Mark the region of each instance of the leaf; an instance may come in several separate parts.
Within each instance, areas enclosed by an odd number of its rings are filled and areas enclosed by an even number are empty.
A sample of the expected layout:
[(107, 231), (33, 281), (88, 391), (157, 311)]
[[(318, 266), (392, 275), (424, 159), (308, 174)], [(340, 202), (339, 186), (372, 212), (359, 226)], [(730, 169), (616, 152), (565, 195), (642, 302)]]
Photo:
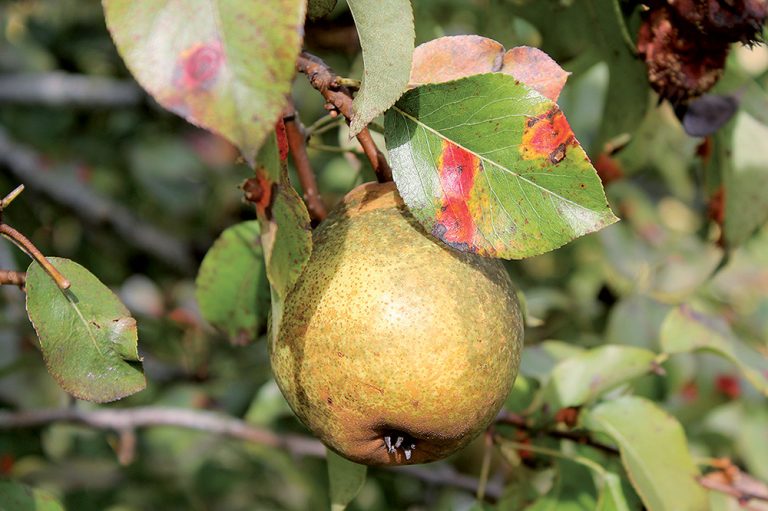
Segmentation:
[(557, 105), (504, 73), (473, 75), (448, 83), (425, 85), (407, 92), (387, 114), (385, 123), (386, 141), (395, 182), (401, 195), (411, 211), (427, 231), (454, 248), (493, 257), (520, 258), (541, 254), (617, 221), (609, 208), (599, 179)]
[(363, 54), (364, 70), (361, 87), (353, 102), (353, 113), (350, 125), (350, 137), (355, 136), (376, 117), (392, 106), (402, 94), (407, 86), (413, 54), (415, 36), (412, 7), (409, 0), (389, 0), (385, 2), (378, 0), (347, 0), (356, 25)]
[(336, 5), (337, 0), (307, 0), (307, 17), (312, 20), (314, 20), (325, 17), (332, 12)]
[(270, 300), (265, 266), (262, 248), (260, 242), (259, 221), (248, 221), (233, 226), (224, 231), (208, 252), (202, 262), (196, 281), (196, 295), (202, 316), (214, 326), (227, 333), (230, 339), (237, 344), (245, 344), (256, 339), (265, 323)]
[(555, 464), (557, 469), (553, 486), (548, 493), (539, 498), (531, 505), (525, 508), (526, 511), (549, 511), (553, 510), (564, 511), (593, 511), (597, 509), (595, 497), (590, 479), (590, 473), (584, 467), (566, 460), (558, 460)]
[(274, 340), (279, 331), (282, 314), (283, 301), (303, 270), (311, 254), (312, 246), (312, 235), (309, 215), (305, 205), (291, 185), (287, 175), (287, 144), (283, 121), (279, 120), (275, 130), (266, 140), (259, 153), (257, 159), (255, 179), (260, 195), (255, 205), (261, 229), (261, 243), (263, 248), (267, 276), (270, 283), (271, 313), (269, 339)]
[(761, 148), (768, 135), (768, 127), (744, 112), (739, 112), (732, 131), (723, 130), (723, 137), (728, 137), (724, 142), (727, 159), (722, 167), (725, 196), (725, 211), (724, 234), (728, 247), (735, 248), (748, 239), (757, 228), (768, 221), (768, 197), (764, 192), (768, 187), (768, 156)]
[(707, 495), (695, 480), (699, 473), (691, 457), (683, 429), (676, 419), (648, 400), (633, 396), (626, 396), (604, 403), (582, 414), (584, 425), (590, 430), (607, 434), (615, 441), (620, 451), (622, 461), (631, 481), (649, 511), (699, 511), (707, 508)]
[(602, 152), (606, 143), (625, 133), (633, 134), (643, 119), (649, 107), (649, 90), (644, 62), (636, 57), (631, 39), (628, 35), (619, 0), (585, 0), (577, 2), (563, 2), (559, 0), (539, 0), (535, 2), (522, 2), (508, 0), (509, 12), (524, 18), (537, 28), (543, 40), (542, 49), (562, 63), (593, 50), (599, 52), (599, 59), (608, 64), (610, 77), (602, 114), (602, 122), (596, 146), (597, 152)]
[(544, 400), (555, 410), (566, 407), (580, 406), (595, 399), (599, 395), (612, 388), (650, 371), (655, 354), (648, 350), (629, 346), (605, 345), (590, 350), (571, 358), (566, 359), (555, 367), (543, 390)]
[(559, 362), (579, 355), (585, 351), (582, 347), (561, 341), (550, 340), (531, 346), (524, 347), (521, 360), (520, 369), (521, 374), (534, 379), (540, 382), (546, 381), (554, 368)]
[(605, 333), (605, 342), (613, 344), (629, 345), (658, 351), (658, 343), (660, 327), (672, 307), (643, 294), (633, 293), (623, 298), (611, 308)]
[(63, 389), (78, 398), (96, 402), (110, 402), (135, 393), (145, 388), (146, 383), (137, 346), (137, 323), (115, 294), (86, 269), (69, 259), (47, 258), (72, 283), (68, 290), (60, 290), (51, 278), (37, 263), (33, 262), (27, 270), (26, 297), (27, 313), (39, 337), (42, 352), (49, 371)]
[(413, 87), (430, 83), (441, 83), (477, 74), (496, 72), (508, 74), (551, 100), (556, 101), (569, 75), (552, 58), (537, 48), (522, 46), (511, 49), (505, 53), (502, 45), (494, 40), (476, 35), (460, 35), (443, 37), (419, 45), (414, 52), (409, 86)]
[(629, 511), (630, 507), (624, 494), (620, 478), (617, 474), (607, 471), (601, 474), (602, 481), (602, 486), (599, 490), (598, 501), (596, 508), (597, 511)]
[(365, 482), (367, 466), (354, 463), (336, 454), (332, 450), (327, 450), (327, 458), (328, 472), (330, 487), (331, 507), (332, 511), (343, 511), (347, 506), (357, 495)]
[(667, 317), (662, 325), (660, 339), (662, 350), (670, 354), (691, 352), (701, 350), (711, 351), (729, 360), (737, 366), (748, 381), (764, 394), (768, 396), (768, 357), (756, 351), (735, 336), (723, 318), (706, 315), (693, 309), (687, 305), (683, 305), (672, 310)]
[(128, 68), (137, 80), (161, 105), (195, 124), (220, 134), (239, 147), (245, 158), (252, 163), (260, 145), (270, 131), (286, 100), (294, 73), (295, 59), (301, 47), (305, 2), (301, 0), (246, 0), (237, 2), (182, 0), (103, 0), (107, 24), (113, 39)]
[(64, 507), (49, 492), (11, 481), (5, 480), (0, 480), (0, 511), (64, 511)]

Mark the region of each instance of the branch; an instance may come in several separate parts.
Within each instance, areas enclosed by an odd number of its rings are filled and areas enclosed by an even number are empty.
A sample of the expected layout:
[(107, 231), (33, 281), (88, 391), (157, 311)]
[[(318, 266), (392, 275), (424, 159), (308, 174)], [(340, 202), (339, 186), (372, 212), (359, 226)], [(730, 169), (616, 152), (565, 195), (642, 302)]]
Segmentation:
[[(338, 76), (320, 58), (303, 51), (299, 56), (296, 67), (298, 71), (306, 75), (309, 79), (312, 86), (322, 94), (330, 108), (339, 112), (346, 118), (348, 123), (352, 116), (352, 97), (348, 89), (338, 84)], [(364, 128), (357, 136), (365, 154), (371, 164), (379, 182), (392, 181), (391, 170), (383, 154), (378, 150), (368, 129)]]
[(619, 450), (612, 446), (598, 442), (585, 432), (535, 428), (522, 416), (509, 412), (502, 411), (497, 417), (496, 424), (509, 425), (526, 432), (532, 437), (536, 436), (543, 435), (559, 439), (569, 440), (579, 444), (589, 446), (610, 455), (619, 455)]
[(132, 106), (141, 102), (144, 96), (140, 88), (132, 81), (78, 75), (59, 72), (13, 75), (0, 77), (0, 103), (34, 104), (52, 106), (94, 106), (99, 107)]
[(74, 180), (43, 169), (39, 157), (33, 150), (10, 139), (0, 127), (0, 166), (6, 167), (18, 180), (23, 182), (32, 190), (44, 194), (54, 201), (72, 210), (77, 216), (93, 225), (109, 224), (126, 242), (151, 255), (171, 266), (186, 271), (191, 271), (195, 266), (190, 247), (170, 233), (161, 230), (138, 219), (129, 209), (98, 194), (86, 186)]
[(0, 233), (12, 241), (40, 265), (50, 276), (59, 288), (63, 290), (68, 289), (71, 285), (70, 281), (63, 276), (45, 257), (29, 239), (19, 232), (6, 224), (0, 222)]
[(297, 171), (300, 183), (304, 192), (303, 196), (309, 213), (315, 223), (322, 221), (327, 215), (326, 209), (320, 198), (315, 175), (310, 163), (306, 150), (306, 140), (295, 108), (291, 102), (284, 112), (284, 121), (289, 149), (289, 153), (292, 158)]
[(0, 285), (14, 285), (20, 287), (24, 287), (26, 280), (26, 273), (24, 272), (8, 270), (0, 270)]
[[(285, 450), (296, 456), (325, 457), (326, 449), (317, 439), (295, 434), (278, 434), (270, 430), (253, 426), (242, 420), (210, 411), (178, 408), (148, 406), (144, 407), (87, 410), (72, 408), (46, 409), (10, 412), (0, 410), (0, 430), (37, 427), (59, 422), (75, 423), (102, 430), (110, 430), (122, 434), (140, 428), (154, 426), (173, 426), (201, 431)], [(417, 466), (393, 467), (392, 471), (406, 474), (430, 484), (453, 487), (474, 493), (478, 486), (478, 479), (457, 472), (446, 464), (438, 468), (426, 468)], [(502, 493), (502, 488), (498, 483), (486, 487), (486, 498), (498, 500)]]

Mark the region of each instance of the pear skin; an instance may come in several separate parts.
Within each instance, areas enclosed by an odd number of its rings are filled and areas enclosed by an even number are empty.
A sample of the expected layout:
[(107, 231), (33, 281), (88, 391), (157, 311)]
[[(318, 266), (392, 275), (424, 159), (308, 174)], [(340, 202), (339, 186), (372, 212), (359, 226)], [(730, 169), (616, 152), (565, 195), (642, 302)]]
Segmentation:
[(270, 347), (271, 364), (279, 387), (300, 420), (331, 449), (354, 462), (370, 465), (392, 465), (424, 463), (442, 459), (469, 443), (493, 421), (509, 393), (517, 373), (523, 341), (523, 320), (514, 286), (500, 261), (453, 250), (426, 233), (405, 207), (393, 183), (369, 183), (354, 189), (315, 231), (313, 253), (302, 275), (285, 300), (280, 332)]

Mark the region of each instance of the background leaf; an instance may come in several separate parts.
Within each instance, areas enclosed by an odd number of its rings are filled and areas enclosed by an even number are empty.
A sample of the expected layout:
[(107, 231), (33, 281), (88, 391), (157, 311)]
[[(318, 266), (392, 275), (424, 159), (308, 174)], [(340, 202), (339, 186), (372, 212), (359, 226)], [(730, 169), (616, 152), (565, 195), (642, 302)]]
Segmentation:
[(507, 75), (494, 73), (473, 76), (446, 83), (421, 86), (406, 93), (386, 115), (386, 139), (395, 182), (402, 197), (415, 217), (434, 235), (454, 248), (493, 257), (521, 258), (543, 253), (616, 221), (607, 204), (600, 181), (558, 107), (552, 102)]
[(622, 461), (633, 485), (650, 511), (698, 511), (706, 509), (707, 495), (694, 479), (700, 474), (689, 452), (684, 432), (679, 422), (652, 402), (635, 396), (626, 396), (600, 405), (582, 415), (583, 424), (592, 431), (602, 432), (613, 438), (620, 450)]
[(58, 288), (51, 278), (38, 264), (33, 262), (27, 270), (27, 312), (39, 337), (42, 351), (50, 372), (65, 390), (80, 399), (99, 402), (113, 401), (145, 389), (146, 383), (141, 367), (137, 346), (137, 328), (135, 319), (115, 295), (90, 272), (75, 262), (61, 258), (47, 258), (71, 283), (71, 287), (64, 291)]
[(655, 354), (649, 350), (627, 346), (604, 345), (575, 356), (560, 363), (553, 369), (543, 391), (544, 402), (550, 404), (552, 411), (566, 407), (579, 406), (591, 401), (604, 392), (616, 386), (646, 373), (650, 371)]
[(161, 105), (193, 123), (221, 134), (238, 146), (247, 160), (252, 163), (258, 149), (284, 105), (294, 72), (295, 58), (300, 49), (305, 5), (304, 0), (284, 0), (225, 2), (218, 0), (203, 2), (193, 1), (103, 0), (106, 20), (114, 41), (133, 76)]
[(756, 229), (768, 220), (768, 196), (763, 192), (768, 186), (768, 157), (764, 150), (764, 142), (768, 137), (768, 126), (758, 121), (747, 113), (741, 112), (736, 118), (732, 130), (723, 130), (718, 136), (724, 145), (726, 162), (721, 168), (725, 197), (724, 235), (728, 247), (737, 247), (752, 235)]
[(750, 347), (734, 335), (723, 318), (706, 315), (693, 309), (689, 306), (683, 305), (671, 311), (662, 325), (661, 334), (661, 345), (663, 350), (668, 353), (682, 353), (703, 350), (711, 351), (733, 362), (750, 382), (763, 394), (768, 395), (768, 357)]
[(232, 341), (238, 344), (244, 344), (257, 338), (266, 321), (270, 298), (263, 253), (260, 241), (259, 221), (249, 221), (240, 223), (225, 230), (208, 251), (200, 267), (196, 282), (196, 295), (200, 310), (206, 320), (227, 334)]
[(392, 106), (402, 94), (408, 82), (414, 48), (415, 37), (412, 8), (409, 0), (389, 0), (385, 3), (378, 0), (348, 0), (348, 4), (355, 21), (363, 54), (364, 68), (361, 87), (353, 102), (353, 114), (350, 125), (350, 136), (354, 136), (376, 117)]
[(64, 507), (48, 492), (11, 481), (0, 481), (0, 511), (64, 511)]
[(331, 507), (332, 511), (343, 511), (347, 506), (357, 495), (365, 482), (367, 469), (365, 465), (357, 464), (343, 458), (330, 450), (327, 450), (327, 457), (328, 475), (330, 486)]
[(552, 58), (538, 48), (523, 46), (513, 48), (506, 52), (501, 44), (491, 39), (475, 35), (444, 36), (422, 44), (415, 48), (409, 86), (413, 87), (429, 83), (440, 83), (482, 73), (497, 72), (508, 74), (551, 100), (556, 101), (569, 75)]
[(312, 20), (324, 17), (331, 13), (336, 5), (337, 0), (307, 0), (307, 17)]

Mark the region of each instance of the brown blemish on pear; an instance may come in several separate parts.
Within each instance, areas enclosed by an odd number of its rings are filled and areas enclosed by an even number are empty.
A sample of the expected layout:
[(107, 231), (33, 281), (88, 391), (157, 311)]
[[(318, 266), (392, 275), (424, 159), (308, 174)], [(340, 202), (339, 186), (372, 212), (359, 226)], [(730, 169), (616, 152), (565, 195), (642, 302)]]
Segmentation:
[(523, 321), (513, 285), (500, 261), (452, 250), (425, 232), (407, 211), (393, 184), (367, 184), (352, 190), (315, 232), (312, 258), (285, 302), (281, 331), (269, 350), (276, 381), (297, 416), (331, 449), (356, 462), (372, 465), (424, 463), (444, 458), (470, 442), (489, 425), (504, 402), (516, 376), (522, 344)]

